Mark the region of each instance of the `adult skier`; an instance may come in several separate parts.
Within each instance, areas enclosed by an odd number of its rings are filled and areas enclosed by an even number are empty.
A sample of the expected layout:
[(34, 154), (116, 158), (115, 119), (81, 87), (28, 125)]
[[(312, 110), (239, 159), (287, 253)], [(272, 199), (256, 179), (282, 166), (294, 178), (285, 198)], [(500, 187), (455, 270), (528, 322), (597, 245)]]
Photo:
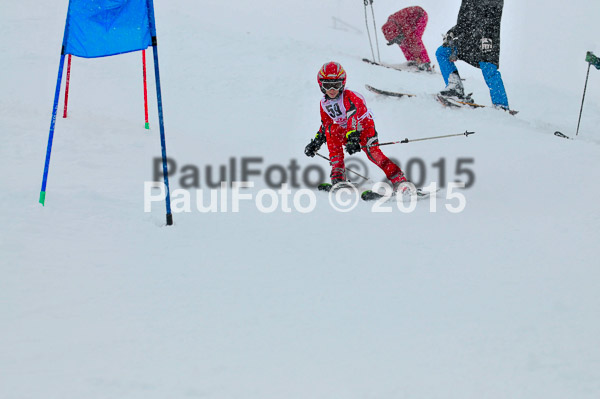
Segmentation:
[(455, 64), (455, 60), (462, 60), (473, 66), (480, 68), (490, 92), (492, 103), (496, 107), (508, 110), (509, 106), (505, 89), (499, 69), (500, 45), (500, 29), (503, 6), (503, 0), (462, 0), (456, 25), (447, 32), (442, 46), (435, 52), (446, 87), (439, 95), (458, 98), (463, 101), (474, 102), (469, 96), (465, 96), (463, 85)]
[(382, 31), (386, 40), (388, 41), (387, 45), (397, 44), (402, 51), (409, 65), (414, 65), (420, 70), (427, 71), (431, 71), (430, 59), (422, 40), (422, 37), (428, 21), (428, 16), (424, 9), (418, 6), (411, 6), (403, 9), (389, 16), (388, 20), (382, 27)]
[(390, 181), (395, 192), (403, 193), (408, 192), (409, 188), (408, 184), (401, 184), (408, 181), (401, 169), (384, 155), (379, 146), (367, 147), (378, 144), (378, 138), (371, 112), (367, 107), (363, 95), (345, 88), (346, 80), (346, 72), (338, 62), (329, 62), (324, 64), (318, 72), (317, 79), (321, 91), (324, 95), (320, 102), (321, 126), (315, 137), (305, 148), (305, 154), (310, 157), (314, 156), (323, 143), (327, 143), (332, 171), (330, 176), (332, 185), (346, 181), (343, 145), (349, 155), (359, 152), (362, 148), (370, 161), (374, 163), (383, 170), (386, 176)]

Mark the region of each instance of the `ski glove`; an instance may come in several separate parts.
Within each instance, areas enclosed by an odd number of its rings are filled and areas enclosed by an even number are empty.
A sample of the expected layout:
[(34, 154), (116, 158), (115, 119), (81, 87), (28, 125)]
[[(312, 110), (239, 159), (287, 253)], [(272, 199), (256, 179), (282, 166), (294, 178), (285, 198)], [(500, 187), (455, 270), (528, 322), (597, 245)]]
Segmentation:
[(401, 32), (399, 35), (391, 40), (386, 44), (389, 46), (395, 44), (402, 45), (405, 39), (405, 37)]
[(448, 31), (447, 34), (443, 36), (443, 46), (446, 47), (453, 47), (457, 44), (456, 43), (457, 38), (452, 30), (452, 29)]
[(308, 145), (306, 146), (304, 151), (305, 155), (309, 156), (310, 157), (314, 157), (317, 151), (319, 150), (320, 146), (316, 141), (316, 139), (312, 139)]
[(347, 133), (347, 138), (346, 151), (351, 155), (355, 153), (360, 152), (361, 148), (360, 141), (360, 134), (358, 131), (354, 130)]
[(325, 135), (323, 126), (322, 125), (320, 129), (317, 133), (314, 139), (311, 140), (309, 144), (305, 147), (305, 155), (310, 156), (308, 157), (313, 157), (320, 148), (323, 143), (326, 142), (326, 135)]

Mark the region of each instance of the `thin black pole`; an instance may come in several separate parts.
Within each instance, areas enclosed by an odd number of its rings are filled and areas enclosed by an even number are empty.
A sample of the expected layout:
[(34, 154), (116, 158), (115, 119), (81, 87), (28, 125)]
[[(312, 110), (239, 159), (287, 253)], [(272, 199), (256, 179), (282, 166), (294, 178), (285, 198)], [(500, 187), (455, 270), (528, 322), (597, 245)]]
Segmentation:
[(590, 67), (591, 67), (591, 63), (588, 63), (588, 66), (586, 78), (584, 88), (581, 106), (579, 116), (576, 134), (576, 137), (578, 134), (582, 113), (585, 96), (586, 92), (589, 75)]
[[(346, 168), (343, 168), (347, 171), (353, 173), (362, 178), (368, 181), (370, 181), (371, 180), (367, 177), (363, 176), (360, 174), (350, 169)], [(330, 162), (331, 162), (330, 158), (324, 156), (318, 153), (314, 153), (318, 156)]]

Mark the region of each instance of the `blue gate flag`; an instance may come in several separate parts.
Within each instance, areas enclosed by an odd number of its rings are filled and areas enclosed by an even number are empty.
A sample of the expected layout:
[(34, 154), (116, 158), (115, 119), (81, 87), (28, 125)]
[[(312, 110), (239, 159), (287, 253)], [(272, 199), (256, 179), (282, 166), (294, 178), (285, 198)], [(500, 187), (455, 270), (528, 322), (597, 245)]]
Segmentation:
[(146, 49), (152, 44), (149, 22), (147, 0), (70, 0), (68, 9), (65, 33), (65, 53), (86, 58), (91, 58), (107, 56)]

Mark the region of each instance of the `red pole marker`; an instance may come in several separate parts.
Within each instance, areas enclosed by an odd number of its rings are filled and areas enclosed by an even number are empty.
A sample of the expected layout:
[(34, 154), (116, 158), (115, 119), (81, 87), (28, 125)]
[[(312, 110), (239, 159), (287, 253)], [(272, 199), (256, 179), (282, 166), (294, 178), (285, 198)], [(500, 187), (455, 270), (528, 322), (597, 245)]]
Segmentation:
[(68, 95), (69, 93), (70, 74), (71, 66), (71, 54), (69, 54), (68, 57), (67, 69), (66, 82), (65, 94), (64, 103), (64, 109), (63, 118), (67, 118)]
[(144, 97), (145, 119), (145, 128), (149, 130), (148, 112), (147, 91), (146, 67), (146, 61), (145, 50), (142, 50), (143, 66), (143, 85)]

